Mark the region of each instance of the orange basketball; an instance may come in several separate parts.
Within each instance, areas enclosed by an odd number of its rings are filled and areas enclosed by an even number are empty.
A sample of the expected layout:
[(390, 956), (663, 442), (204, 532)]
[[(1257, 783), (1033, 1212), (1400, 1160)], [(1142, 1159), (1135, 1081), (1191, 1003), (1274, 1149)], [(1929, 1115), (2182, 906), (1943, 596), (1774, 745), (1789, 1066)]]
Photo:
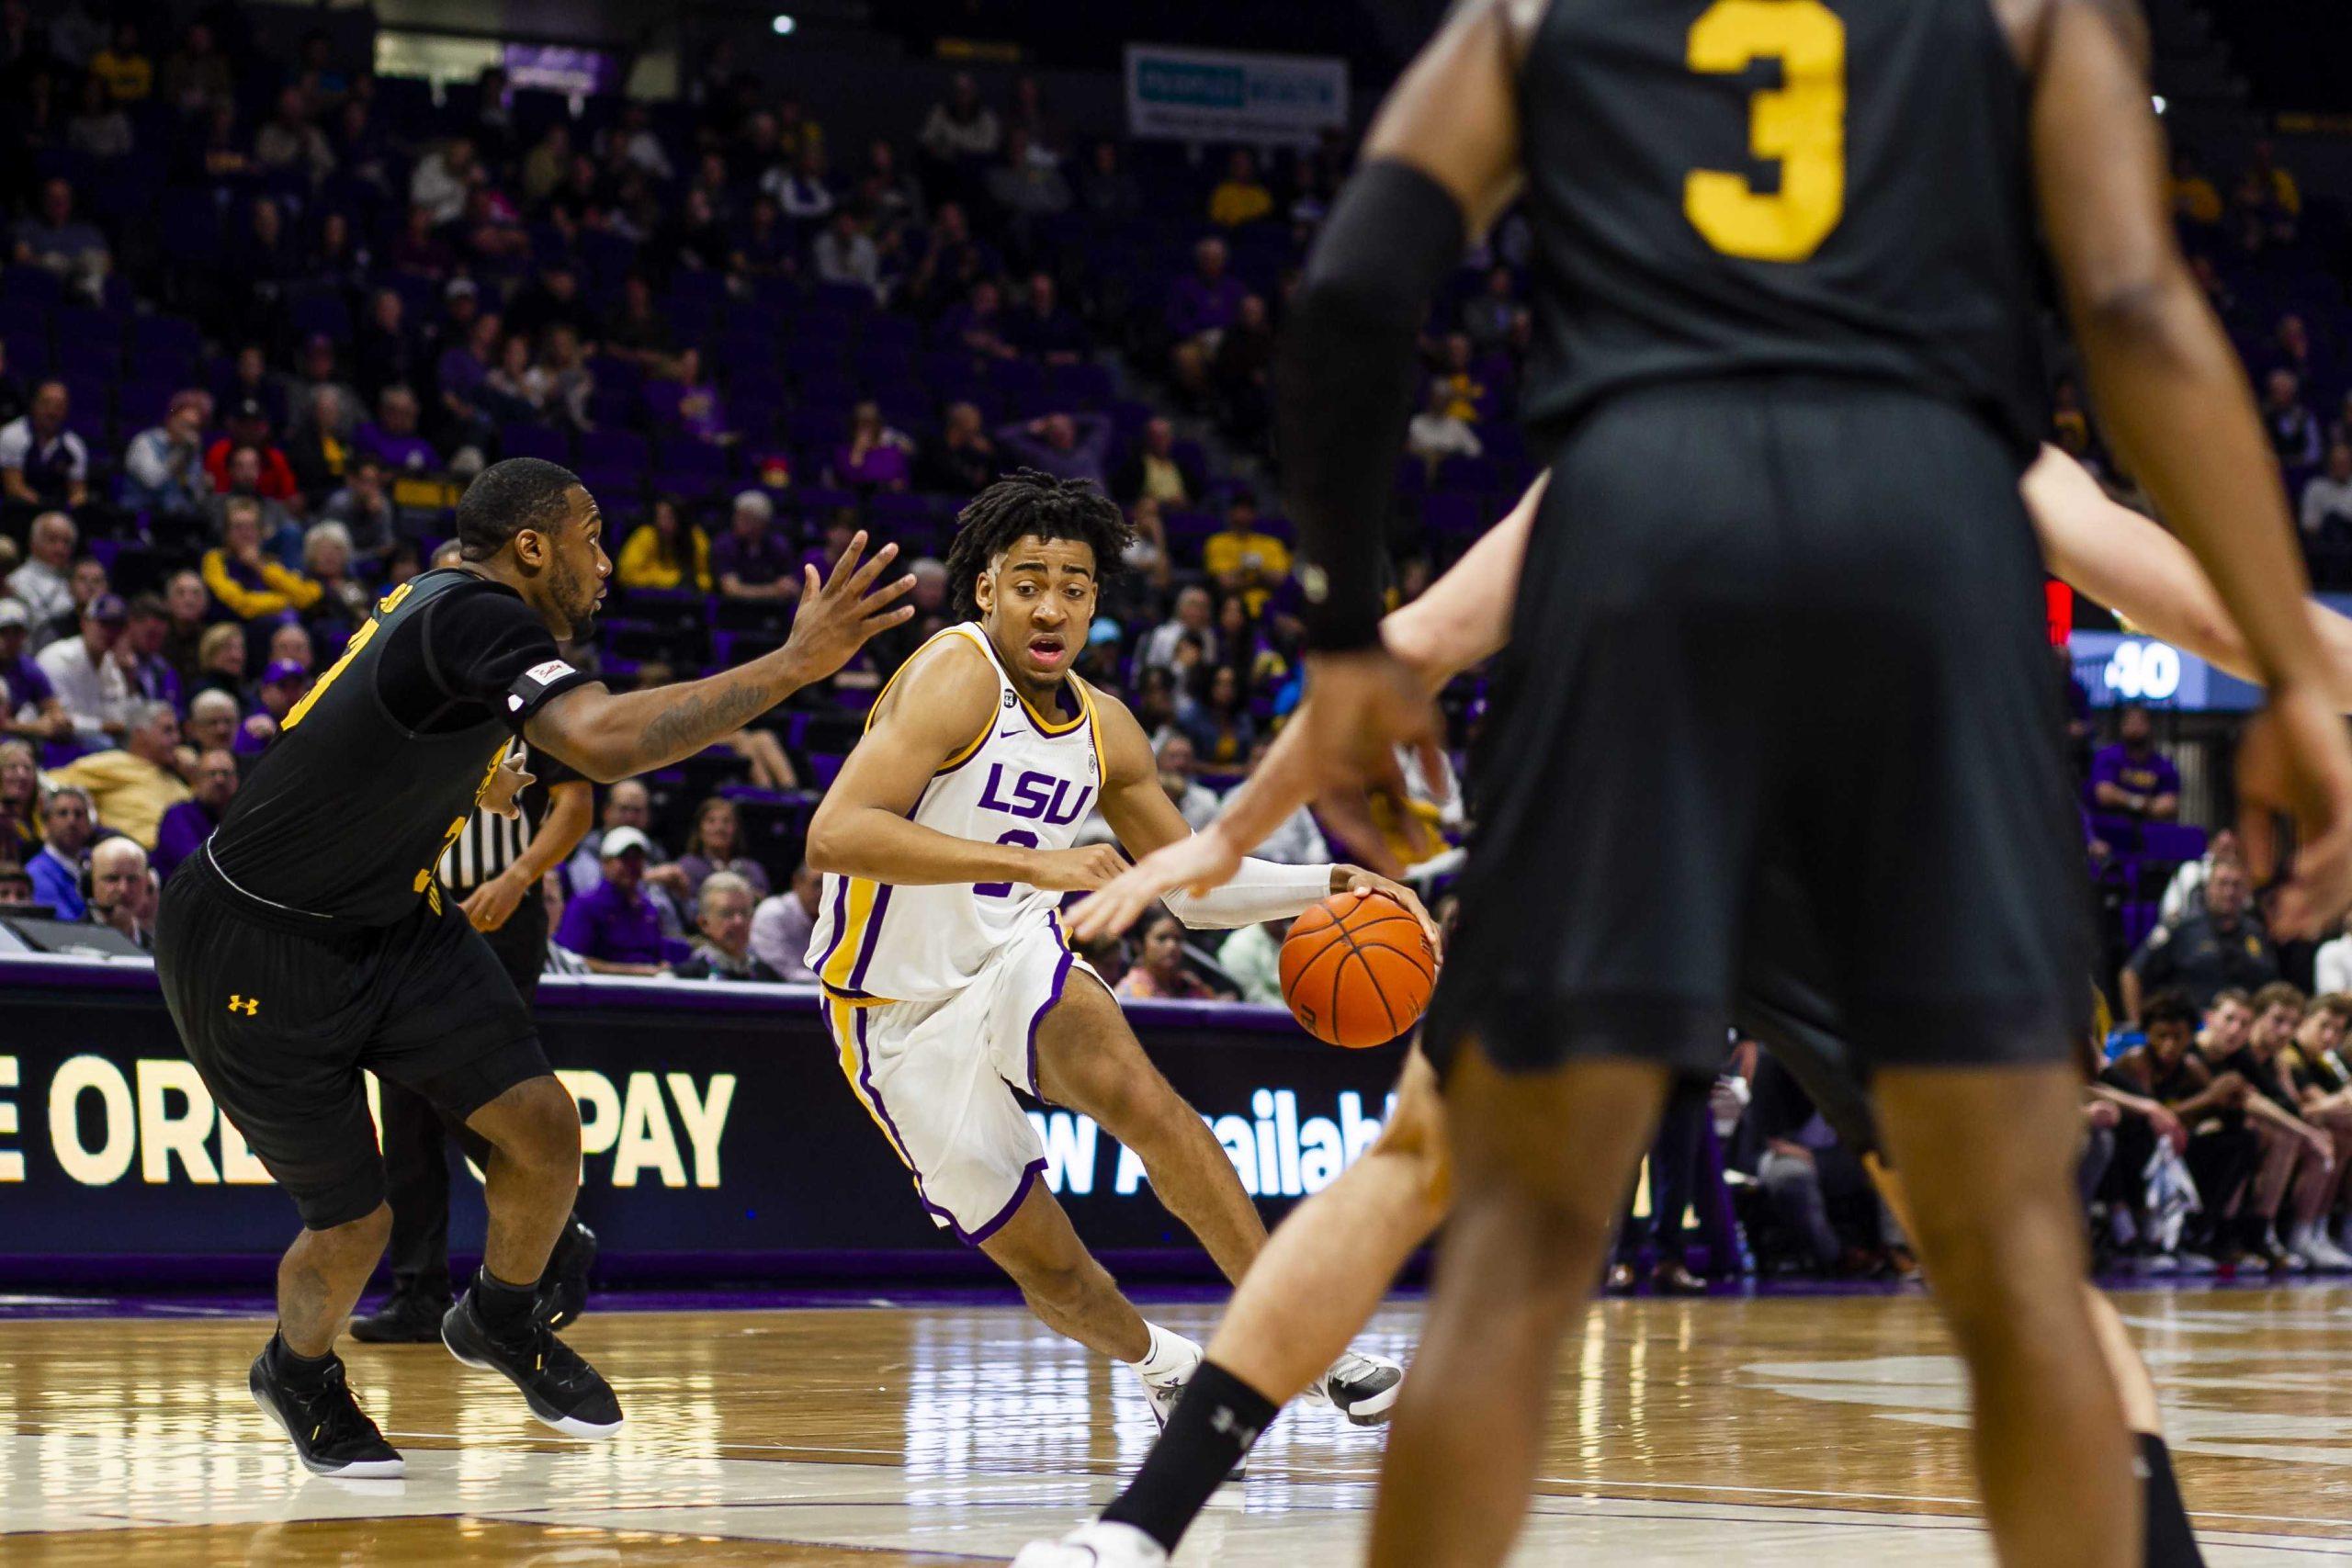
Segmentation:
[(1279, 970), (1283, 996), (1296, 1021), (1318, 1040), (1349, 1049), (1383, 1045), (1408, 1033), (1426, 1011), (1438, 964), (1419, 919), (1394, 897), (1375, 892), (1335, 894), (1302, 913), (1292, 928), (1280, 953)]

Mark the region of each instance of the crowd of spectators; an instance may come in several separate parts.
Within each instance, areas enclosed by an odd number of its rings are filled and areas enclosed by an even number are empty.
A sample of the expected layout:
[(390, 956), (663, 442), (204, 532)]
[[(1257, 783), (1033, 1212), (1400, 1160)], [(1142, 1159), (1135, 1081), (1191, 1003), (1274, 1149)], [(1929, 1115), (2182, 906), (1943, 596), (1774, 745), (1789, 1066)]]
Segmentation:
[[(386, 592), (437, 558), (457, 491), (485, 462), (528, 454), (574, 465), (607, 515), (617, 594), (598, 644), (567, 650), (616, 685), (646, 686), (755, 654), (785, 635), (803, 578), (862, 526), (902, 545), (920, 612), (829, 682), (683, 766), (602, 791), (599, 827), (545, 886), (560, 964), (614, 974), (802, 981), (819, 883), (799, 858), (807, 815), (888, 673), (948, 616), (945, 548), (960, 502), (1013, 465), (1096, 481), (1130, 511), (1136, 534), (1078, 669), (1130, 703), (1152, 738), (1162, 789), (1195, 827), (1247, 776), (1300, 695), (1301, 637), (1287, 522), (1267, 510), (1272, 348), (1309, 242), (1345, 172), (1346, 148), (1182, 150), (1074, 134), (1031, 77), (993, 94), (963, 74), (902, 116), (901, 135), (846, 146), (792, 96), (714, 70), (663, 105), (518, 90), (498, 69), (443, 92), (375, 75), (312, 34), (290, 59), (267, 56), (225, 5), (186, 28), (54, 29), (32, 15), (6, 36), (8, 256), (0, 276), (0, 890), (144, 942), (155, 886), (198, 847), (288, 713)], [(2241, 1049), (2224, 998), (2277, 998), (2281, 974), (2352, 993), (2352, 944), (2283, 954), (2269, 943), (2227, 838), (2172, 871), (2156, 848), (2185, 813), (2181, 781), (2145, 714), (2125, 713), (2112, 745), (2081, 759), (2093, 873), (2141, 852), (2170, 880), (2159, 923), (2131, 937), (2119, 998), (2132, 1029), (2086, 1117), (2119, 1151), (2086, 1189), (2114, 1245), (2143, 1257), (2272, 1256), (2246, 1224), (2284, 1223), (2277, 1249), (2326, 1264), (2319, 1178), (2263, 1163), (2233, 1187), (2176, 1089), (2187, 1058), (2291, 1060), (2256, 1006)], [(2185, 154), (2173, 187), (2199, 278), (2246, 355), (2316, 570), (2352, 581), (2352, 367), (2326, 254), (2341, 231), (2264, 146), (2227, 196)], [(1496, 224), (1432, 310), (1388, 528), (1406, 598), (1508, 506), (1534, 472), (1515, 413), (1532, 334), (1529, 229), (1515, 212)], [(1897, 1257), (1901, 1245), (1807, 1102), (1747, 1054), (1747, 1166), (1801, 1257), (1822, 1268)], [(1123, 997), (1277, 1000), (1278, 924), (1207, 939), (1157, 918), (1087, 953)], [(1467, 827), (1461, 780), (1483, 702), (1474, 679), (1446, 694), (1457, 750), (1381, 829), (1434, 892)], [(2200, 1215), (2160, 1247), (2173, 1198), (2132, 1138), (2186, 1142)], [(2130, 495), (2072, 381), (2058, 382), (2051, 436)], [(1256, 852), (1300, 864), (1348, 852), (1303, 808)], [(2326, 998), (2287, 1031), (2324, 1077), (2346, 1009)], [(2155, 1030), (2184, 990), (2202, 1034), (2180, 1050)], [(2256, 1137), (2290, 1136), (2258, 1110)]]

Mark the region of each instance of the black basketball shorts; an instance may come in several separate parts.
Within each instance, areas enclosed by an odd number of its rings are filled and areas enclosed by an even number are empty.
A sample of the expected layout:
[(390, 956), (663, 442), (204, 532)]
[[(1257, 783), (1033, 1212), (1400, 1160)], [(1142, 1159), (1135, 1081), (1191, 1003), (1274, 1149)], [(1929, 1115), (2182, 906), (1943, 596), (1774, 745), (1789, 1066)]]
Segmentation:
[(1747, 956), (1792, 911), (1816, 933), (1820, 987), (1838, 999), (1860, 1073), (1872, 1066), (2064, 1060), (2086, 1012), (2091, 931), (2078, 820), (2063, 757), (2064, 715), (2044, 626), (2040, 561), (2009, 452), (1965, 411), (1888, 386), (1775, 378), (1657, 388), (1613, 400), (1563, 442), (1532, 543), (1478, 766), (1478, 836), (1460, 886), (1464, 911), (1429, 1021), (1433, 1051), (1472, 1036), (1505, 1071), (1537, 1071), (1579, 1056), (1637, 1056), (1691, 1072), (1717, 1066)]
[(533, 1021), (499, 961), (448, 899), (437, 915), (421, 899), (414, 914), (391, 927), (347, 929), (266, 904), (232, 887), (200, 852), (166, 886), (159, 910), (154, 954), (164, 994), (185, 1046), (214, 1099), (262, 1163), (295, 1200), (307, 1227), (322, 1230), (363, 1217), (383, 1201), (386, 1179), (366, 1098), (363, 1069), (410, 1089), (460, 1122), (516, 1084), (550, 1072)]

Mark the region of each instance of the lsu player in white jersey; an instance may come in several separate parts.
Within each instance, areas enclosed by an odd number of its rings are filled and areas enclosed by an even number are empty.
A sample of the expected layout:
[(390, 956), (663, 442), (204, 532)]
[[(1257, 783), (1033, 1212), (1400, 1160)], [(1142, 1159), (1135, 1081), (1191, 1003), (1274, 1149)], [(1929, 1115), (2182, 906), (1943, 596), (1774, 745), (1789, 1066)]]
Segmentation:
[[(1072, 673), (1091, 629), (1102, 573), (1116, 568), (1130, 534), (1119, 509), (1091, 485), (1023, 471), (993, 483), (964, 511), (947, 564), (959, 622), (917, 649), (877, 698), (865, 732), (811, 821), (806, 858), (825, 878), (808, 959), (824, 988), (827, 1021), (851, 1086), (910, 1174), (920, 1201), (933, 1221), (1004, 1268), (1040, 1320), (1072, 1339), (1133, 1366), (1161, 1420), (1202, 1357), (1198, 1345), (1145, 1320), (1080, 1241), (1066, 1213), (1042, 1182), (1044, 1147), (1013, 1089), (1089, 1115), (1141, 1160), (1156, 1194), (1237, 1283), (1264, 1247), (1267, 1234), (1220, 1143), (1147, 1058), (1108, 988), (1064, 939), (1057, 912), (1064, 893), (1099, 888), (1125, 868), (1111, 846), (1073, 847), (1078, 829), (1094, 808), (1137, 857), (1191, 832), (1160, 787), (1149, 739), (1125, 706)], [(1348, 865), (1289, 866), (1246, 859), (1233, 881), (1205, 898), (1170, 897), (1169, 906), (1189, 927), (1230, 928), (1295, 916), (1332, 892), (1378, 887), (1429, 919), (1410, 890)], [(1311, 1391), (1362, 1425), (1383, 1421), (1402, 1375), (1395, 1363), (1350, 1352), (1332, 1364)]]

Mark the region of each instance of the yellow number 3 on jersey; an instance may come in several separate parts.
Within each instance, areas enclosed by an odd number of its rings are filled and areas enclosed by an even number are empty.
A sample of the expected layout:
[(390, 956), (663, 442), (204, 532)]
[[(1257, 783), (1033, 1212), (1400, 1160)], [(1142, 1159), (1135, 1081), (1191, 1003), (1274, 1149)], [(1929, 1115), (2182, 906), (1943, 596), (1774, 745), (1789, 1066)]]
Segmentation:
[(1844, 24), (1821, 0), (1717, 0), (1694, 23), (1689, 35), (1687, 62), (1696, 73), (1737, 73), (1761, 57), (1781, 62), (1783, 86), (1755, 94), (1751, 99), (1750, 148), (1757, 159), (1780, 163), (1779, 193), (1759, 194), (1743, 174), (1697, 169), (1687, 175), (1683, 204), (1689, 220), (1718, 253), (1746, 259), (1786, 263), (1807, 260), (1839, 223), (1845, 198), (1846, 42)]

